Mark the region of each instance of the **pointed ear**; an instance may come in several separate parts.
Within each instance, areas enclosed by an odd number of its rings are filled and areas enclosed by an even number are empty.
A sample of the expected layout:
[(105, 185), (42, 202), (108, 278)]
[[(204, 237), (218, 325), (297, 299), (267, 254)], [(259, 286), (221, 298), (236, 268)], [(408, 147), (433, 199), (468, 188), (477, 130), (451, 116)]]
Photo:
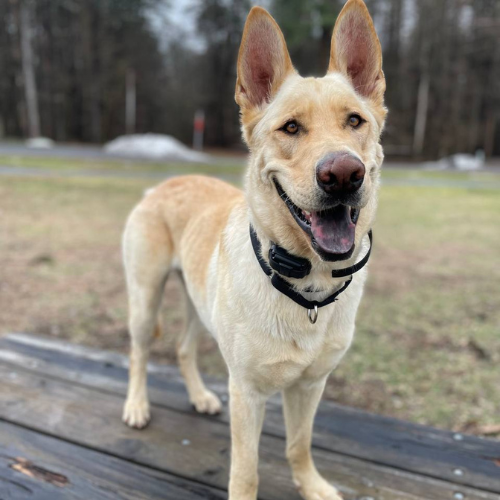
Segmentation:
[(250, 12), (246, 21), (239, 52), (237, 67), (237, 79), (235, 95), (235, 99), (241, 109), (246, 109), (259, 106), (271, 100), (287, 76), (294, 71), (282, 32), (275, 21), (265, 9), (255, 6)]
[(363, 0), (348, 0), (341, 12), (336, 22), (332, 37), (330, 60), (328, 72), (340, 72), (350, 79), (357, 93), (378, 103), (382, 104), (385, 90), (385, 79), (382, 69), (382, 52), (380, 43), (374, 27), (372, 19)]

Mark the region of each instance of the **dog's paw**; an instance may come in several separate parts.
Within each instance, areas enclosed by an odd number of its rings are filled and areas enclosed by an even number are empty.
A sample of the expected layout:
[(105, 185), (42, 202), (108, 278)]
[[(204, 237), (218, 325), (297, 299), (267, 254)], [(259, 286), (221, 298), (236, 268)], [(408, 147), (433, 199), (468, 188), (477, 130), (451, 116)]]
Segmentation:
[(294, 480), (295, 485), (302, 497), (306, 500), (343, 500), (343, 498), (337, 490), (318, 474), (303, 481)]
[(138, 429), (142, 429), (147, 426), (150, 420), (150, 409), (148, 401), (139, 401), (127, 400), (125, 404), (122, 419), (125, 424), (132, 428)]
[(191, 402), (198, 413), (204, 413), (212, 415), (219, 414), (222, 409), (222, 405), (218, 397), (212, 392), (206, 389), (205, 391), (196, 396), (191, 398)]

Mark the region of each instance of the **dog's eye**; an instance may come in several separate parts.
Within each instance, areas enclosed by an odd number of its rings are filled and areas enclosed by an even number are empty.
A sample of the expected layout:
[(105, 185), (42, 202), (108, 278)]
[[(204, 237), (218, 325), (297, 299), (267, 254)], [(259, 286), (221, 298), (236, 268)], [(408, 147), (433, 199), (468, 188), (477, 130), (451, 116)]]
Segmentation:
[(297, 133), (299, 129), (299, 125), (298, 124), (295, 120), (290, 120), (292, 121), (287, 122), (282, 128), (283, 131), (291, 135), (293, 135)]
[(361, 117), (360, 116), (356, 114), (352, 114), (349, 118), (348, 122), (350, 126), (354, 128), (357, 128), (361, 125), (363, 121)]

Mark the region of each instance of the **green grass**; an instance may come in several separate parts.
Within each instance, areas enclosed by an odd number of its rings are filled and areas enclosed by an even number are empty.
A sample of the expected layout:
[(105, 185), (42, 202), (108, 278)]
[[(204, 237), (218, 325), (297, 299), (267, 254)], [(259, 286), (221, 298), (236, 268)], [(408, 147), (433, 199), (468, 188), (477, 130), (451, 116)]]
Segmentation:
[[(381, 393), (371, 408), (405, 418), (449, 428), (474, 428), (498, 420), (500, 389), (497, 366), (500, 359), (500, 310), (498, 306), (500, 269), (497, 264), (500, 238), (495, 214), (500, 213), (500, 191), (387, 186), (382, 188), (377, 222), (374, 229), (376, 244), (369, 283), (358, 316), (357, 336), (352, 349), (335, 375), (341, 380), (358, 380), (378, 388)], [(354, 395), (355, 404), (364, 405), (363, 401)]]
[(39, 168), (53, 171), (76, 172), (93, 171), (147, 173), (163, 173), (167, 174), (192, 173), (202, 173), (214, 175), (240, 175), (244, 169), (242, 163), (238, 161), (229, 162), (222, 164), (218, 163), (208, 164), (173, 162), (164, 162), (111, 159), (101, 160), (92, 158), (81, 159), (27, 156), (0, 155), (0, 166)]
[(453, 182), (456, 181), (462, 181), (485, 182), (492, 181), (496, 183), (500, 183), (500, 178), (498, 174), (490, 171), (452, 171), (430, 170), (420, 170), (416, 168), (410, 168), (406, 169), (402, 168), (389, 168), (391, 167), (383, 169), (383, 177), (388, 180), (402, 180), (406, 181), (419, 180), (444, 180)]
[[(463, 187), (425, 187), (387, 184), (381, 187), (378, 217), (374, 228), (375, 246), (368, 284), (358, 316), (356, 337), (351, 349), (329, 382), (326, 394), (340, 403), (436, 426), (480, 433), (484, 425), (499, 423), (500, 391), (498, 368), (500, 361), (500, 309), (498, 305), (500, 276), (498, 215), (500, 211), (500, 190)], [(4, 263), (0, 270), (0, 302), (10, 305), (0, 311), (0, 332), (17, 330), (53, 335), (97, 346), (125, 351), (128, 345), (126, 326), (126, 301), (120, 258), (119, 241), (125, 218), (142, 194), (154, 181), (130, 179), (0, 177), (2, 232), (0, 248)], [(384, 179), (397, 179), (399, 184), (415, 178), (473, 181), (486, 179), (494, 188), (500, 181), (500, 175), (479, 173), (409, 172), (385, 170)], [(172, 281), (167, 292), (167, 332), (182, 326), (182, 309), (177, 306), (178, 290)], [(213, 344), (208, 342), (202, 345), (202, 367), (214, 373), (223, 373), (222, 363)], [(155, 343), (154, 353), (157, 359), (173, 361), (171, 340)], [(71, 162), (67, 168), (82, 169), (82, 162)], [(169, 166), (169, 172), (184, 171), (184, 166)], [(150, 163), (130, 167), (136, 169), (151, 167)], [(194, 172), (213, 167), (193, 166)]]

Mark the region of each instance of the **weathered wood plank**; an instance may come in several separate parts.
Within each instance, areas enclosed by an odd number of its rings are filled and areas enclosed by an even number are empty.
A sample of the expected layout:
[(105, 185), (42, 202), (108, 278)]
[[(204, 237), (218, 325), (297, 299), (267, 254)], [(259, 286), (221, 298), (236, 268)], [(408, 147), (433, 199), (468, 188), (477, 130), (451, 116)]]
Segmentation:
[[(103, 452), (147, 466), (221, 489), (227, 485), (229, 458), (229, 431), (227, 423), (156, 406), (152, 423), (146, 431), (134, 431), (120, 423), (122, 397), (16, 368), (0, 364), (0, 377), (3, 381), (0, 391), (0, 418)], [(343, 492), (347, 500), (369, 497), (379, 500), (449, 500), (457, 491), (470, 500), (499, 500), (497, 495), (401, 471), (321, 450), (314, 450), (319, 470)], [(293, 487), (288, 467), (284, 458), (284, 440), (265, 434), (262, 439), (260, 468), (261, 482), (260, 492), (263, 500), (299, 499)]]
[[(442, 431), (364, 412), (336, 405), (330, 402), (322, 402), (316, 419), (314, 442), (316, 447), (337, 452), (404, 470), (500, 493), (500, 468), (497, 464), (500, 457), (500, 442)], [(85, 385), (120, 394), (125, 394), (127, 357), (114, 353), (107, 353), (80, 346), (23, 335), (10, 335), (0, 341), (0, 358), (21, 366), (31, 366), (36, 371), (69, 380), (76, 380)], [(190, 408), (182, 381), (176, 368), (151, 364), (149, 379), (151, 401), (160, 406), (190, 412)], [(283, 436), (283, 423), (280, 404), (275, 398), (268, 406), (264, 432), (271, 435)], [(211, 388), (220, 394), (226, 392), (225, 382), (211, 379)], [(223, 414), (219, 419), (227, 422), (228, 414)]]
[(227, 493), (138, 465), (75, 445), (62, 440), (40, 434), (6, 422), (0, 422), (0, 499), (5, 500), (115, 500), (119, 499), (130, 500), (214, 500), (227, 498)]

